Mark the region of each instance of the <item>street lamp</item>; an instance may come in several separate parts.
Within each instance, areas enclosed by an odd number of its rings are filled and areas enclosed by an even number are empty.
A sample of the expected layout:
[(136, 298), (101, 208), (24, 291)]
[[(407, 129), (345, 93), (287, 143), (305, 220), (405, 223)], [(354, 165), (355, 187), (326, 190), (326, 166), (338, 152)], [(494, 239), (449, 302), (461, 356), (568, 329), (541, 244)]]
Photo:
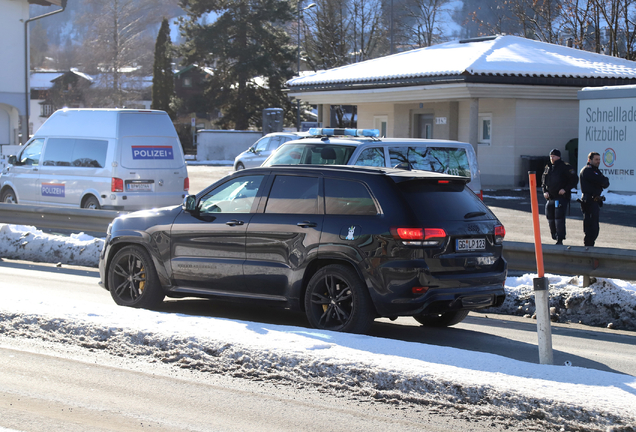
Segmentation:
[[(301, 24), (301, 13), (306, 10), (307, 10), (316, 6), (316, 3), (312, 3), (305, 7), (301, 9), (301, 0), (299, 0), (297, 8), (298, 12), (298, 23), (297, 27), (298, 32), (297, 33), (298, 37), (297, 42), (297, 71), (300, 78), (300, 70), (301, 48), (300, 32)], [(300, 98), (297, 98), (297, 131), (300, 131)]]

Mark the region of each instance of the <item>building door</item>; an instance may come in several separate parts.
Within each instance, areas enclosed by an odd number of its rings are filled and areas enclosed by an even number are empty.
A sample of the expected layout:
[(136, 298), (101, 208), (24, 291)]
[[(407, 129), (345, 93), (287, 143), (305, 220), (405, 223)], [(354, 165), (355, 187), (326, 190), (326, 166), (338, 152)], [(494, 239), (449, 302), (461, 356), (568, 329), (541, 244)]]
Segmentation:
[(434, 118), (433, 114), (417, 114), (417, 123), (418, 125), (416, 138), (424, 138), (431, 139), (433, 136), (433, 118)]
[(0, 107), (0, 144), (11, 144), (10, 138), (11, 134), (11, 126), (9, 113), (4, 109)]

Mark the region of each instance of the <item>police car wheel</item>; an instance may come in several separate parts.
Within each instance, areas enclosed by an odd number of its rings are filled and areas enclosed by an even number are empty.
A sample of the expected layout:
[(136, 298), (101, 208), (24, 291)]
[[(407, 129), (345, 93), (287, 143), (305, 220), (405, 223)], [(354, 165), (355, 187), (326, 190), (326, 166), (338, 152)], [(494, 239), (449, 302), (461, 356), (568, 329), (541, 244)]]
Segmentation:
[(98, 200), (95, 197), (91, 196), (84, 201), (82, 208), (93, 209), (100, 209), (101, 207)]
[(17, 199), (15, 193), (11, 188), (7, 188), (2, 194), (1, 198), (1, 202), (6, 203), (17, 203)]
[(242, 170), (246, 168), (245, 167), (243, 163), (239, 162), (236, 166), (236, 171)]

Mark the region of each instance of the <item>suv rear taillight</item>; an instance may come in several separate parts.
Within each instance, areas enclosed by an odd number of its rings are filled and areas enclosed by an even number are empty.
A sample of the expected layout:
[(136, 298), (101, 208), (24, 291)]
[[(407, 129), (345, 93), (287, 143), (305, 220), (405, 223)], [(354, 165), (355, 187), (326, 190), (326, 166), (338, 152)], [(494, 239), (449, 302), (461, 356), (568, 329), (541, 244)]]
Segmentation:
[(444, 229), (438, 228), (393, 228), (394, 237), (395, 237), (403, 241), (403, 243), (407, 245), (428, 246), (438, 246), (446, 239), (446, 233)]
[(503, 225), (496, 225), (495, 228), (494, 232), (495, 236), (495, 243), (498, 244), (502, 244), (504, 238), (506, 233)]
[(184, 180), (184, 191), (189, 191), (189, 179), (187, 176)]
[(124, 190), (123, 184), (123, 180), (119, 178), (112, 178), (111, 181), (111, 192), (123, 192)]

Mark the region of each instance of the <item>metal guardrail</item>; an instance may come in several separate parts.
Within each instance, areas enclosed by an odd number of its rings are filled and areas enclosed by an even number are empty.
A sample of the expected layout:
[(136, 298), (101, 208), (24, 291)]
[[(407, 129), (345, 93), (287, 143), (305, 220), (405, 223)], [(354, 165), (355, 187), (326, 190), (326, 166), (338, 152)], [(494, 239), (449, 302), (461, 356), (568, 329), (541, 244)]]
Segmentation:
[(52, 207), (32, 205), (0, 203), (0, 223), (34, 226), (38, 228), (47, 228), (97, 232), (106, 232), (108, 226), (114, 218), (127, 213), (123, 211)]
[[(545, 271), (551, 273), (617, 278), (627, 280), (636, 280), (636, 251), (610, 248), (591, 248), (572, 246), (542, 245)], [(35, 226), (39, 228), (48, 228), (98, 232), (106, 232), (109, 223), (116, 217), (127, 212), (103, 210), (79, 209), (0, 203), (0, 223), (4, 223)], [(529, 243), (504, 241), (504, 254), (510, 269), (536, 272), (535, 244)]]
[[(627, 280), (636, 280), (636, 251), (610, 248), (546, 245), (542, 245), (544, 260), (544, 268), (546, 272), (556, 274), (567, 274), (600, 277), (606, 277)], [(533, 243), (512, 242), (504, 242), (504, 257), (508, 262), (509, 268), (517, 270), (537, 272), (535, 248)]]

